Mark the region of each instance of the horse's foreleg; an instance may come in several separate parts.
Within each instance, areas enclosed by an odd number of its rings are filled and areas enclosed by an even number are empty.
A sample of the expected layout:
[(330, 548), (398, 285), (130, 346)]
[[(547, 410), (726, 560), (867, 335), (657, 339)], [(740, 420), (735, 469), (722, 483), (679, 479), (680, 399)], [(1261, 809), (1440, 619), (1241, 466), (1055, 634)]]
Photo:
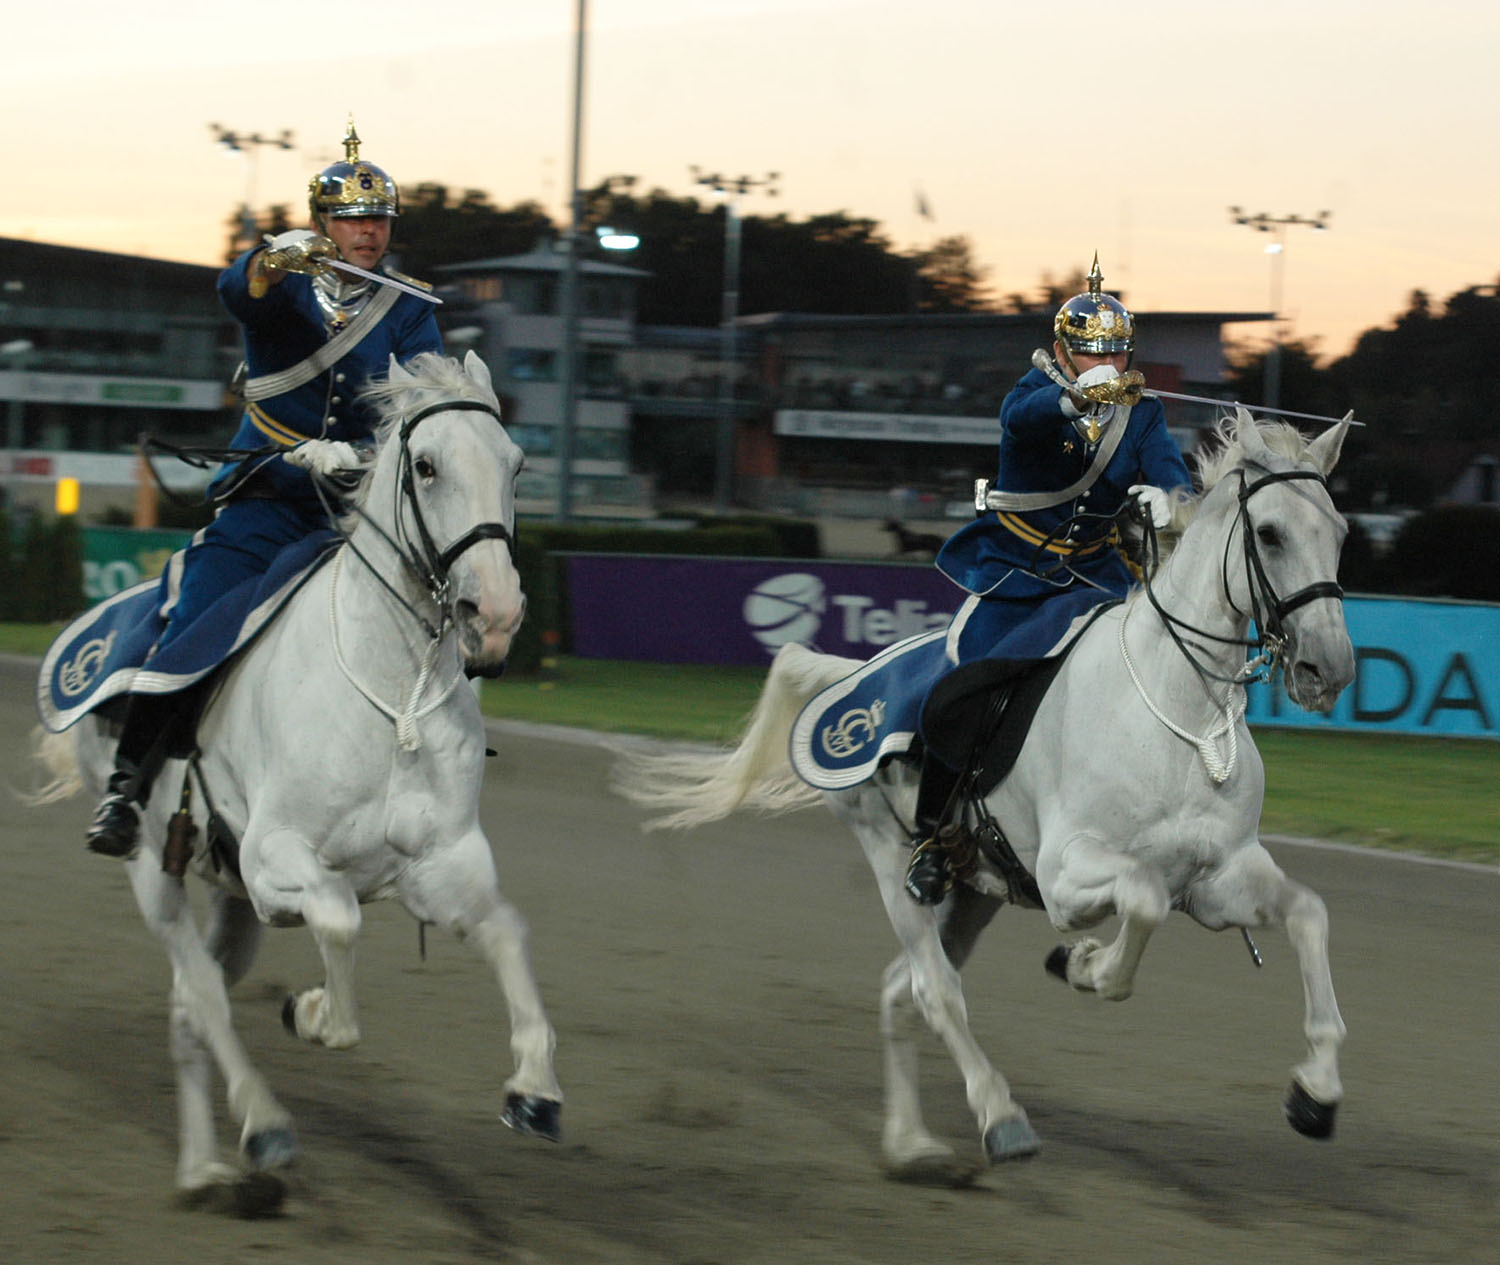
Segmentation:
[(1284, 1106), (1291, 1127), (1308, 1136), (1324, 1138), (1332, 1134), (1336, 1108), (1344, 1095), (1338, 1069), (1338, 1053), (1346, 1032), (1334, 995), (1328, 951), (1328, 920), (1325, 903), (1314, 891), (1288, 878), (1259, 843), (1236, 854), (1229, 865), (1208, 880), (1193, 887), (1187, 906), (1189, 914), (1209, 928), (1283, 926), (1298, 958), (1305, 1000), (1304, 1031), (1308, 1045), (1308, 1058), (1293, 1068), (1293, 1084)]
[(252, 1064), (233, 1030), (223, 972), (205, 946), (192, 917), (182, 881), (163, 874), (153, 853), (145, 851), (126, 866), (137, 902), (149, 927), (162, 943), (174, 968), (170, 1005), (170, 1038), (179, 1094), (179, 1155), (177, 1185), (188, 1192), (223, 1183), (231, 1173), (218, 1162), (211, 1096), (211, 1072), (204, 1051), (211, 1052), (226, 1082), (231, 1110), (242, 1125), (241, 1148), (260, 1169), (280, 1166), (294, 1157), (297, 1151), (291, 1119)]
[(1160, 873), (1088, 836), (1078, 835), (1054, 852), (1044, 848), (1038, 859), (1037, 878), (1054, 925), (1060, 929), (1091, 925), (1110, 912), (1118, 912), (1122, 923), (1116, 938), (1107, 946), (1091, 938), (1056, 948), (1046, 961), (1047, 969), (1079, 990), (1093, 991), (1107, 1000), (1122, 1000), (1131, 996), (1135, 974), (1149, 940), (1170, 912), (1171, 899)]
[(285, 1026), (301, 1039), (335, 1049), (353, 1048), (360, 1041), (355, 984), (355, 949), (362, 918), (358, 899), (347, 880), (322, 866), (311, 843), (296, 832), (282, 828), (257, 836), (247, 829), (241, 855), (247, 890), (260, 917), (273, 924), (303, 921), (315, 939), (324, 965), (325, 983), (288, 997), (282, 1012)]
[(902, 1012), (906, 1002), (895, 994), (904, 985), (927, 1023), (947, 1047), (964, 1077), (967, 1100), (978, 1121), (988, 1157), (996, 1161), (1033, 1155), (1040, 1145), (1021, 1107), (1012, 1099), (1007, 1081), (982, 1052), (971, 1032), (957, 969), (944, 950), (940, 930), (940, 912), (914, 904), (903, 888), (908, 853), (903, 839), (892, 836), (889, 822), (851, 821), (875, 875), (890, 922), (905, 951), (905, 971), (899, 959), (887, 973), (882, 999), (882, 1016), (887, 1039), (887, 1117), (884, 1143), (886, 1158), (899, 1175), (933, 1156), (932, 1140), (922, 1124), (917, 1100), (915, 1051)]
[(501, 1119), (516, 1131), (554, 1141), (560, 1140), (560, 1112), (563, 1095), (554, 1070), (555, 1034), (546, 1013), (531, 965), (528, 946), (529, 930), (524, 917), (500, 892), (489, 842), (481, 833), (464, 838), (403, 878), (402, 895), (409, 910), (417, 917), (438, 923), (477, 948), (495, 973), (507, 1006), (515, 1071), (505, 1082), (506, 1104)]

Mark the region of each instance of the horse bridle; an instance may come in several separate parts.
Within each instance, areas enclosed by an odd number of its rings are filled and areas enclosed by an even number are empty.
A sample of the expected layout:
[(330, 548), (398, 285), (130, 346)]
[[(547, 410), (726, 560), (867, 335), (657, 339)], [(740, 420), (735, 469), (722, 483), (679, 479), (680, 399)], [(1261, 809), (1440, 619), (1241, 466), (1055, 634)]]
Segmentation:
[[(1327, 488), (1323, 474), (1311, 470), (1272, 471), (1251, 482), (1240, 467), (1239, 517), (1250, 590), (1250, 617), (1260, 630), (1262, 646), (1275, 640), (1277, 653), (1285, 640), (1284, 621), (1289, 614), (1307, 603), (1324, 597), (1342, 601), (1344, 590), (1335, 580), (1317, 581), (1283, 598), (1278, 596), (1265, 570), (1248, 515), (1248, 500), (1255, 492), (1270, 484), (1300, 480), (1312, 480)], [(1237, 613), (1243, 614), (1228, 593), (1227, 544), (1223, 583), (1226, 597)]]
[[(1250, 604), (1249, 616), (1258, 630), (1256, 638), (1228, 638), (1203, 630), (1176, 617), (1162, 607), (1150, 582), (1154, 565), (1146, 570), (1144, 585), (1148, 598), (1180, 651), (1201, 675), (1236, 685), (1269, 678), (1277, 663), (1286, 640), (1284, 619), (1297, 609), (1322, 597), (1341, 601), (1345, 592), (1335, 580), (1317, 581), (1283, 598), (1278, 595), (1264, 567), (1248, 512), (1248, 501), (1260, 489), (1276, 483), (1310, 479), (1327, 488), (1324, 475), (1312, 470), (1267, 471), (1252, 481), (1243, 466), (1236, 471), (1240, 478), (1237, 518), (1246, 565)], [(1240, 645), (1257, 652), (1240, 671), (1229, 678), (1212, 671), (1196, 657), (1179, 632), (1180, 628), (1205, 639), (1228, 645)], [(1221, 588), (1231, 608), (1239, 615), (1248, 614), (1237, 605), (1229, 589), (1228, 566), (1233, 533), (1226, 540), (1221, 575)], [(1145, 525), (1149, 549), (1154, 558), (1156, 545), (1153, 527), (1148, 517)]]
[[(499, 539), (505, 542), (514, 565), (517, 549), (514, 530), (499, 522), (479, 523), (444, 549), (438, 548), (424, 519), (416, 493), (415, 470), (410, 448), (410, 435), (420, 422), (437, 413), (455, 411), (471, 411), (487, 413), (499, 424), (502, 420), (498, 409), (482, 401), (454, 400), (437, 402), (420, 409), (402, 423), (399, 432), (400, 442), (398, 484), (399, 493), (406, 498), (421, 546), (419, 572), (435, 598), (441, 603), (446, 594), (448, 577), (453, 563), (467, 550), (482, 540)], [(398, 513), (396, 521), (399, 534), (401, 520)]]
[(375, 565), (354, 546), (352, 537), (345, 537), (345, 543), (376, 580), (417, 621), (434, 641), (440, 638), (451, 613), (449, 606), (448, 577), (454, 562), (470, 547), (485, 539), (504, 539), (514, 565), (517, 559), (516, 531), (498, 522), (479, 523), (444, 549), (439, 549), (423, 517), (416, 492), (416, 478), (409, 440), (412, 432), (420, 422), (437, 413), (453, 411), (474, 411), (489, 414), (498, 424), (503, 420), (497, 408), (482, 401), (457, 399), (436, 402), (421, 409), (404, 419), (397, 434), (400, 445), (396, 495), (409, 503), (420, 547), (420, 554), (407, 544), (399, 503), (394, 518), (396, 535), (395, 539), (359, 506), (354, 510), (395, 552), (400, 560), (424, 586), (440, 611), (438, 628), (414, 608)]

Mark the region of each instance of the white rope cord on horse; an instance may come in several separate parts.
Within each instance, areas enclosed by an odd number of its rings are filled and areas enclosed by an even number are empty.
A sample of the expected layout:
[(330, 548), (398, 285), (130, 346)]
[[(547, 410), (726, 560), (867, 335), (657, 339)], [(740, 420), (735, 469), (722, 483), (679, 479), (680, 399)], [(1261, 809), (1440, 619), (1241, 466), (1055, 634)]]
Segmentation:
[(462, 672), (457, 672), (444, 690), (426, 706), (418, 710), (418, 704), (426, 690), (442, 641), (437, 638), (432, 640), (423, 656), (417, 679), (401, 711), (397, 711), (382, 700), (354, 674), (343, 654), (337, 623), (336, 592), (345, 550), (339, 550), (333, 561), (333, 573), (329, 589), (330, 597), (329, 614), (335, 660), (346, 678), (373, 705), (396, 724), (398, 744), (403, 751), (415, 751), (422, 745), (416, 722), (444, 703), (462, 677)]
[[(1128, 604), (1121, 613), (1118, 640), (1121, 654), (1130, 676), (1141, 698), (1156, 719), (1174, 734), (1197, 748), (1210, 778), (1216, 785), (1223, 783), (1233, 771), (1237, 761), (1237, 721), (1244, 711), (1245, 698), (1243, 688), (1231, 685), (1224, 701), (1220, 706), (1224, 720), (1220, 727), (1203, 736), (1196, 736), (1176, 724), (1162, 712), (1148, 694), (1128, 651), (1125, 634), (1126, 620), (1131, 608)], [(1217, 741), (1227, 734), (1227, 756), (1220, 758)]]

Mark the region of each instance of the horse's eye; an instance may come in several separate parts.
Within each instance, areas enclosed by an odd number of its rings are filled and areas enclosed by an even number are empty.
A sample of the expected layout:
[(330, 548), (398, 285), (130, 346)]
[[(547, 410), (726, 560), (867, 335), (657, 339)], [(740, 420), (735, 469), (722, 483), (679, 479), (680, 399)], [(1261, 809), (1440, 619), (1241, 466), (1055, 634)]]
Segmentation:
[(419, 457), (414, 462), (414, 468), (419, 477), (425, 480), (430, 480), (436, 475), (436, 468), (430, 460), (424, 457)]
[(1260, 544), (1269, 548), (1279, 547), (1280, 542), (1280, 535), (1276, 528), (1268, 525), (1263, 525), (1256, 528), (1256, 538)]

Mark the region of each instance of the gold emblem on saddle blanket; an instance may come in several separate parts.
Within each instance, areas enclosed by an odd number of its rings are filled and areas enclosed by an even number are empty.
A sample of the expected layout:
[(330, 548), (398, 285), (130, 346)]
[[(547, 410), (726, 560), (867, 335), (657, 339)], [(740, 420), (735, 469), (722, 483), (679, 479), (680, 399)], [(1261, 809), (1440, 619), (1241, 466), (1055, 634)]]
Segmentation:
[(88, 640), (80, 648), (75, 657), (60, 664), (57, 671), (57, 683), (61, 692), (70, 697), (75, 697), (84, 692), (92, 685), (108, 658), (118, 630), (109, 633), (105, 638)]
[(822, 747), (826, 754), (835, 759), (844, 759), (855, 754), (874, 740), (883, 723), (886, 703), (883, 699), (877, 699), (872, 702), (869, 708), (856, 708), (844, 713), (834, 725), (823, 727), (820, 737)]

